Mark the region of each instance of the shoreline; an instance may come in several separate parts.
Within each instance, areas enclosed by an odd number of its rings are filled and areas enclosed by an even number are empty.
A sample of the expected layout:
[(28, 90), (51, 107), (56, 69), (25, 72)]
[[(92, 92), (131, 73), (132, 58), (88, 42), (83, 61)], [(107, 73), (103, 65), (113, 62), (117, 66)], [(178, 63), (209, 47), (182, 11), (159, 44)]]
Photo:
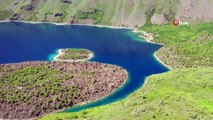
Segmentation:
[[(154, 39), (154, 35), (152, 33), (148, 33), (145, 31), (141, 31), (136, 28), (128, 27), (118, 27), (112, 26), (102, 25), (86, 24), (77, 24), (63, 23), (47, 22), (41, 22), (31, 21), (27, 21), (13, 20), (15, 21), (9, 20), (0, 20), (0, 23), (9, 22), (27, 23), (34, 24), (52, 24), (60, 26), (61, 25), (66, 25), (81, 26), (90, 26), (102, 28), (120, 29), (128, 29), (132, 31), (132, 32), (136, 34), (141, 38), (142, 38), (147, 42), (154, 44), (165, 45), (162, 43), (158, 43), (153, 41)], [(157, 60), (166, 67), (170, 69), (171, 70), (172, 68), (168, 65), (167, 65), (160, 59), (159, 58), (156, 54), (157, 50), (154, 54), (154, 56), (156, 59)], [(138, 35), (138, 33), (142, 33), (144, 35)], [(55, 58), (57, 55), (54, 57)]]
[[(103, 99), (111, 95), (115, 92), (121, 88), (127, 83), (129, 79), (129, 75), (126, 69), (120, 66), (119, 66), (112, 64), (115, 66), (122, 68), (127, 76), (127, 79), (117, 88), (112, 91), (107, 95), (100, 98), (94, 99), (96, 100), (86, 101), (75, 105), (72, 107), (77, 107), (85, 105), (91, 103), (91, 104), (98, 101), (99, 100)], [(67, 109), (65, 109), (61, 112), (67, 112), (65, 111), (70, 109), (69, 108)], [(104, 63), (104, 64), (111, 65), (111, 64)], [(71, 106), (70, 108), (72, 108)]]
[[(88, 104), (91, 104), (107, 97), (113, 94), (118, 90), (122, 88), (129, 80), (129, 76), (128, 71), (124, 68), (123, 67), (112, 64), (109, 64), (105, 63), (103, 64), (110, 65), (111, 65), (122, 68), (127, 76), (127, 80), (126, 78), (123, 83), (117, 88), (112, 91), (107, 95), (96, 99), (94, 100), (89, 101), (85, 101), (81, 103), (76, 104), (73, 106), (69, 106), (71, 107), (61, 109), (56, 111), (50, 112), (52, 113), (45, 114), (41, 116), (36, 118), (30, 118), (25, 120), (36, 120), (48, 115), (60, 113), (71, 113), (73, 112), (68, 112), (67, 110), (78, 107)], [(99, 63), (98, 61), (97, 63)], [(1, 117), (0, 119), (1, 120)]]
[(132, 30), (135, 28), (129, 27), (120, 27), (105, 25), (91, 24), (77, 24), (63, 23), (49, 22), (43, 22), (29, 21), (14, 20), (0, 20), (0, 23), (6, 23), (13, 22), (22, 23), (37, 24), (53, 24), (59, 26), (64, 25), (79, 26), (89, 26), (102, 28), (106, 28), (119, 29), (128, 29)]
[(145, 31), (141, 31), (137, 29), (134, 29), (132, 32), (136, 34), (141, 38), (146, 39), (144, 40), (150, 43), (162, 45), (163, 45), (165, 44), (155, 42), (153, 41), (154, 39), (154, 35), (152, 33), (148, 33)]
[[(120, 66), (114, 65), (115, 66), (122, 68), (127, 76), (127, 79), (125, 80), (124, 81), (120, 86), (112, 91), (107, 95), (96, 99), (94, 100), (89, 101), (85, 101), (81, 103), (76, 104), (73, 106), (66, 108), (61, 109), (56, 111), (50, 112), (52, 113), (45, 114), (41, 116), (36, 118), (30, 118), (25, 120), (36, 120), (48, 115), (60, 113), (71, 113), (73, 112), (68, 112), (67, 110), (78, 107), (88, 104), (91, 104), (107, 97), (111, 95), (117, 91), (118, 90), (122, 88), (129, 80), (129, 75), (126, 69)], [(113, 65), (111, 64), (103, 63), (107, 65)], [(1, 120), (1, 117), (0, 119)]]
[[(132, 32), (136, 34), (140, 34), (140, 33), (144, 35), (137, 35), (142, 38), (146, 41), (153, 44), (156, 44), (164, 46), (164, 44), (162, 43), (158, 43), (153, 41), (154, 39), (154, 35), (152, 33), (148, 33), (145, 31), (141, 31), (136, 29), (135, 28)], [(170, 70), (172, 70), (172, 67), (166, 64), (158, 57), (157, 52), (156, 50), (155, 53), (153, 55), (158, 62), (159, 62), (164, 66)]]
[(88, 50), (90, 53), (88, 57), (84, 59), (80, 59), (74, 60), (71, 59), (67, 60), (60, 59), (58, 58), (66, 53), (63, 53), (62, 50), (64, 49), (59, 49), (58, 52), (58, 54), (54, 57), (52, 61), (63, 62), (85, 62), (89, 60), (94, 57), (94, 53)]
[(157, 50), (154, 54), (154, 56), (156, 59), (158, 61), (164, 66), (170, 70), (172, 70), (172, 67), (164, 63), (157, 55)]

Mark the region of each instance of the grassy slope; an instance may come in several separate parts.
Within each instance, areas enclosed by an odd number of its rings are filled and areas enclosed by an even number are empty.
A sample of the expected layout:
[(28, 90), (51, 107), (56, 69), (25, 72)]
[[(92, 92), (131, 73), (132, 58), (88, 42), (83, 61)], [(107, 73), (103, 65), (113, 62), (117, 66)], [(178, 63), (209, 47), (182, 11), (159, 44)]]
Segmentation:
[[(189, 61), (179, 61), (178, 59), (174, 60), (174, 64), (170, 64), (175, 69), (177, 64), (184, 64), (183, 67), (188, 69), (176, 69), (171, 71), (167, 73), (156, 75), (151, 76), (146, 80), (146, 84), (141, 88), (125, 99), (121, 101), (111, 104), (94, 108), (89, 109), (74, 113), (57, 113), (46, 116), (40, 119), (46, 120), (51, 119), (107, 119), (147, 119), (147, 120), (155, 118), (160, 119), (187, 119), (185, 118), (194, 119), (213, 119), (213, 88), (212, 90), (213, 82), (213, 73), (212, 62), (213, 58), (212, 54), (213, 50), (212, 37), (212, 23), (202, 23), (204, 24), (199, 24), (188, 27), (176, 27), (168, 25), (163, 26), (159, 26), (147, 25), (141, 29), (155, 33), (155, 41), (160, 42), (167, 45), (161, 49), (166, 49), (165, 52), (168, 53), (167, 49), (172, 50), (171, 48), (176, 47), (179, 48), (173, 50), (177, 58), (185, 59), (183, 56), (187, 56)], [(197, 60), (203, 60), (206, 62), (194, 62)], [(165, 60), (173, 60), (173, 59), (169, 57)], [(195, 68), (191, 68), (192, 65)], [(208, 36), (206, 40), (206, 35)]]
[(213, 23), (212, 22), (208, 23), (205, 23), (197, 24), (189, 26), (181, 26), (175, 27), (172, 25), (165, 25), (161, 26), (153, 25), (146, 25), (140, 29), (142, 30), (153, 33), (155, 36), (155, 41), (160, 43), (164, 43), (166, 47), (164, 47), (157, 52), (157, 54), (160, 58), (165, 63), (173, 68), (178, 68), (199, 67), (206, 67), (210, 66), (213, 67), (213, 62), (212, 64), (213, 58)]

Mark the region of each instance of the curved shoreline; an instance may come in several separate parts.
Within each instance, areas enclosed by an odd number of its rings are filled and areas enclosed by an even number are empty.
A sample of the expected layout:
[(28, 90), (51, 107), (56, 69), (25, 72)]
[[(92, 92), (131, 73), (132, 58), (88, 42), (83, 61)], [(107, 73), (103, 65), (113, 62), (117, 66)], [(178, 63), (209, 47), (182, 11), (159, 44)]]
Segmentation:
[[(115, 93), (115, 92), (123, 87), (124, 87), (124, 85), (128, 83), (129, 79), (129, 75), (128, 71), (124, 68), (123, 67), (112, 64), (103, 63), (107, 65), (112, 65), (123, 69), (123, 70), (127, 76), (127, 80), (126, 78), (123, 83), (117, 88), (111, 91), (110, 92), (108, 95), (100, 97), (94, 100), (86, 101), (76, 104), (70, 107), (57, 110), (53, 112), (48, 113), (36, 118), (30, 118), (25, 120), (35, 120), (39, 118), (41, 118), (48, 115), (60, 112), (66, 112), (73, 108), (76, 109), (74, 108), (79, 107), (87, 104), (91, 104), (96, 102), (109, 96)], [(0, 119), (1, 120), (1, 117)]]
[[(91, 104), (96, 102), (109, 96), (113, 94), (115, 94), (113, 93), (120, 89), (126, 84), (127, 84), (127, 83), (129, 80), (129, 75), (127, 71), (127, 70), (120, 66), (114, 65), (115, 66), (122, 68), (127, 76), (127, 79), (117, 88), (109, 93), (108, 95), (104, 96), (101, 97), (94, 100), (89, 101), (85, 101), (81, 103), (76, 104), (73, 106), (66, 108), (61, 109), (53, 112), (48, 113), (36, 118), (30, 118), (25, 120), (35, 120), (39, 118), (41, 118), (48, 115), (58, 113), (62, 113), (60, 112), (66, 113), (70, 113), (66, 111), (69, 110), (73, 108), (76, 109), (74, 108), (79, 107), (87, 104)], [(111, 65), (111, 64), (104, 63), (104, 64)], [(1, 120), (1, 117), (0, 119)]]
[[(75, 104), (74, 106), (70, 107), (70, 109), (74, 108), (80, 106), (88, 104), (91, 104), (97, 101), (105, 98), (111, 95), (116, 91), (122, 88), (129, 80), (129, 75), (127, 71), (127, 70), (120, 66), (114, 65), (115, 66), (122, 68), (127, 76), (127, 78), (120, 86), (109, 93), (108, 95), (98, 98), (96, 100), (81, 102), (83, 103)], [(66, 112), (66, 110), (69, 110), (69, 108), (62, 110), (62, 112)], [(110, 65), (112, 64), (108, 64), (106, 65)]]
[[(90, 53), (88, 57), (89, 58), (84, 59), (74, 60), (64, 60), (57, 58), (60, 57), (62, 55), (66, 54), (61, 51), (64, 49), (59, 49), (58, 52), (58, 54), (54, 57), (52, 61), (65, 62), (85, 62), (89, 60), (94, 57), (94, 53), (88, 50)], [(126, 69), (125, 69), (120, 66), (115, 65), (113, 66), (121, 67), (124, 71), (126, 75), (127, 73), (127, 77), (128, 77), (125, 81), (125, 82), (124, 82), (116, 89), (110, 92), (111, 93), (106, 96), (100, 97), (102, 98), (98, 98), (95, 100), (91, 101), (87, 101), (77, 104), (74, 106), (73, 107), (81, 105), (85, 105), (86, 104), (95, 102), (106, 97), (110, 95), (123, 86), (126, 82), (127, 81), (128, 81), (129, 77), (129, 75)], [(109, 64), (105, 63), (107, 65), (111, 65)], [(67, 109), (64, 109), (61, 111), (65, 110)]]
[(58, 53), (53, 59), (53, 61), (64, 62), (84, 62), (89, 60), (94, 57), (94, 53), (88, 50), (90, 52), (87, 58), (83, 59), (71, 60), (73, 59), (66, 60), (60, 59), (58, 58), (66, 53), (62, 52), (63, 49), (59, 49), (58, 52)]
[(156, 59), (158, 61), (163, 65), (169, 69), (170, 70), (174, 69), (170, 66), (165, 64), (157, 55), (157, 50), (154, 54), (154, 56)]
[[(123, 86), (128, 80), (128, 79), (122, 84), (120, 85), (122, 86), (120, 86), (114, 91), (113, 91), (109, 94), (108, 95), (98, 99), (90, 101), (84, 101), (86, 102), (79, 104), (82, 105), (86, 104), (90, 102), (94, 102), (98, 100), (103, 99), (111, 94), (113, 94), (116, 90), (120, 88), (120, 87), (124, 87)], [(74, 62), (85, 61), (90, 59), (94, 56), (92, 55), (90, 56), (91, 58), (80, 60), (68, 60), (67, 62)], [(54, 58), (57, 62), (57, 60), (60, 61), (65, 61), (66, 62), (66, 60), (61, 60), (57, 59), (58, 56), (62, 54), (63, 54), (60, 49), (58, 52), (58, 55), (57, 54)], [(155, 53), (154, 55), (155, 59), (159, 62), (161, 63), (168, 68), (170, 68), (162, 62), (156, 55)], [(150, 40), (149, 40), (145, 38), (144, 39), (144, 40), (151, 43), (157, 44), (159, 43), (155, 43)], [(108, 28), (112, 28), (125, 29), (122, 27), (123, 28), (116, 27), (110, 27)], [(35, 24), (40, 24), (45, 22), (36, 22)], [(67, 25), (65, 24), (55, 24), (58, 25)], [(32, 22), (22, 22), (25, 23), (30, 23)], [(94, 26), (98, 27), (99, 26), (93, 25), (90, 26)], [(87, 26), (87, 25), (82, 24), (82, 25)], [(71, 24), (66, 24), (69, 25), (73, 25)], [(125, 72), (127, 72), (126, 69)], [(50, 23), (53, 24), (55, 23)], [(11, 22), (10, 20), (9, 22)], [(140, 35), (139, 37), (141, 37)], [(33, 24), (35, 23), (32, 23)]]
[[(154, 35), (152, 33), (148, 33), (145, 31), (141, 31), (136, 29), (135, 28), (132, 32), (136, 34), (140, 37), (144, 39), (146, 41), (150, 43), (155, 44), (163, 45), (164, 47), (164, 45), (165, 44), (161, 43), (154, 42)], [(159, 62), (163, 65), (170, 70), (172, 70), (172, 67), (166, 64), (158, 57), (157, 52), (156, 50), (155, 53), (153, 55), (158, 62)], [(142, 33), (142, 35), (138, 35), (138, 33)]]
[[(128, 29), (132, 31), (132, 32), (137, 34), (140, 33), (145, 34), (143, 35), (137, 35), (142, 38), (147, 42), (154, 44), (164, 45), (165, 44), (154, 42), (153, 39), (154, 41), (154, 37), (152, 33), (148, 33), (144, 31), (141, 31), (136, 28), (128, 27), (118, 27), (112, 26), (102, 25), (86, 24), (77, 24), (63, 23), (47, 22), (40, 22), (32, 21), (28, 21), (12, 20), (14, 21), (8, 20), (1, 20), (0, 23), (16, 22), (21, 23), (37, 24), (47, 24), (62, 25), (71, 25), (76, 26), (74, 25), (79, 26), (90, 26), (102, 28), (120, 29)], [(157, 50), (154, 54), (154, 56), (156, 59), (157, 60), (166, 67), (171, 70), (172, 68), (168, 65), (165, 64), (156, 54)], [(151, 35), (148, 37), (144, 35), (146, 35)]]
[[(123, 87), (128, 81), (129, 80), (129, 76), (128, 71), (124, 68), (120, 66), (114, 65), (115, 66), (122, 68), (126, 75), (127, 75), (127, 79), (117, 88), (109, 92), (111, 93), (107, 94), (109, 95), (103, 96), (94, 100), (86, 101), (85, 101), (81, 103), (76, 104), (73, 106), (66, 108), (64, 108), (64, 109), (53, 112), (53, 113), (60, 112), (66, 112), (68, 109), (68, 111), (73, 108), (74, 108), (88, 104), (90, 104), (91, 102), (91, 104), (97, 101), (105, 98), (111, 95), (116, 91)], [(64, 49), (59, 49), (58, 52), (58, 54), (54, 57), (52, 61), (63, 62), (85, 62), (89, 60), (94, 57), (94, 53), (88, 50), (90, 53), (88, 57), (89, 58), (84, 59), (74, 60), (64, 60), (57, 58), (60, 57), (62, 55), (67, 54), (62, 52)], [(110, 64), (104, 63), (107, 65), (112, 65)]]
[(132, 30), (135, 28), (129, 27), (121, 27), (111, 26), (105, 25), (91, 24), (77, 24), (63, 23), (49, 22), (41, 22), (31, 21), (27, 21), (13, 20), (1, 20), (0, 23), (5, 23), (14, 22), (21, 23), (36, 24), (53, 24), (58, 26), (65, 25), (81, 26), (89, 26), (102, 28), (106, 28), (119, 29), (128, 29)]

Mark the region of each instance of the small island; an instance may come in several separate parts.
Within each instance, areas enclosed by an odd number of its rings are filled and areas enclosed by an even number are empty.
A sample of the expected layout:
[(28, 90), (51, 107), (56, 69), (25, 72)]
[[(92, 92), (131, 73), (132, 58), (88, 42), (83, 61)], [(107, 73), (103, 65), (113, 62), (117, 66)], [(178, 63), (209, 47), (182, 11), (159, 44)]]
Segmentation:
[[(65, 49), (66, 50), (61, 49), (58, 58), (57, 56), (58, 61), (49, 62), (45, 61), (30, 61), (18, 63), (8, 64), (1, 64), (0, 67), (0, 92), (0, 118), (7, 119), (34, 119), (41, 116), (54, 112), (63, 110), (74, 105), (87, 103), (93, 101), (98, 100), (108, 95), (113, 92), (123, 84), (124, 84), (128, 77), (127, 71), (121, 67), (113, 65), (94, 62), (79, 62), (90, 58), (93, 53), (92, 53), (87, 50)], [(77, 62), (66, 62), (69, 61), (74, 61), (77, 60)]]
[(59, 49), (58, 55), (55, 57), (54, 56), (54, 61), (62, 61), (71, 62), (86, 61), (90, 59), (94, 56), (92, 52), (86, 49)]

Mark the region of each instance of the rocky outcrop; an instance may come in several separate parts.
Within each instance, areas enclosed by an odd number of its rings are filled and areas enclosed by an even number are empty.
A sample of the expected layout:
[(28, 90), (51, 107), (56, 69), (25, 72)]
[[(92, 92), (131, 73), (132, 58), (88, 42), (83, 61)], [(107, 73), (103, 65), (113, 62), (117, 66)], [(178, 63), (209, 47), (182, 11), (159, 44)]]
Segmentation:
[(28, 11), (31, 11), (35, 8), (31, 5), (24, 5), (26, 6), (22, 6), (21, 9)]
[(44, 1), (42, 0), (30, 0), (30, 4), (24, 5), (20, 8), (23, 10), (28, 11), (32, 11), (38, 7), (40, 1)]
[(63, 16), (63, 13), (55, 13), (54, 17), (58, 17)]
[(20, 14), (16, 13), (15, 14), (14, 13), (10, 19), (11, 20), (19, 20), (21, 16)]
[(77, 20), (75, 16), (70, 16), (70, 20), (69, 23), (72, 24), (76, 24), (77, 22)]

